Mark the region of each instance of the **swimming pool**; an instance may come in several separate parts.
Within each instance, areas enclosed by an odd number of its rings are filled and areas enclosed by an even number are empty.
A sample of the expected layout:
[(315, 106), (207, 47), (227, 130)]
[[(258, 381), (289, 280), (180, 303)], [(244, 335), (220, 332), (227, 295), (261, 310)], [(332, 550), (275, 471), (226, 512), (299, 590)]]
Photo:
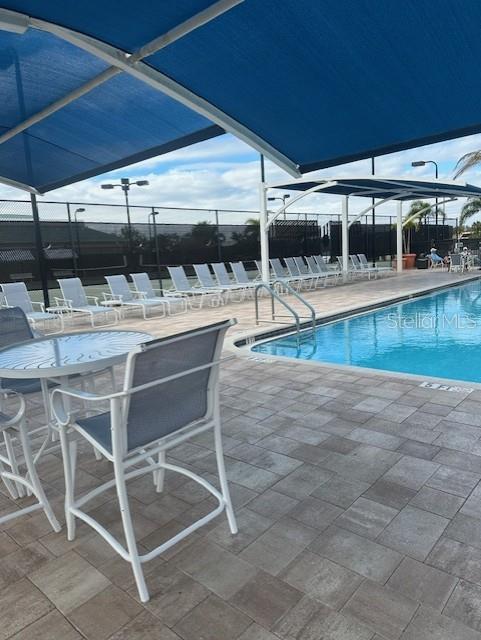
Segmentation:
[(347, 318), (319, 326), (314, 334), (306, 331), (300, 344), (295, 335), (289, 335), (256, 344), (251, 349), (256, 352), (276, 356), (285, 356), (298, 359), (355, 366), (401, 373), (406, 373), (475, 382), (481, 382), (481, 279), (472, 282)]

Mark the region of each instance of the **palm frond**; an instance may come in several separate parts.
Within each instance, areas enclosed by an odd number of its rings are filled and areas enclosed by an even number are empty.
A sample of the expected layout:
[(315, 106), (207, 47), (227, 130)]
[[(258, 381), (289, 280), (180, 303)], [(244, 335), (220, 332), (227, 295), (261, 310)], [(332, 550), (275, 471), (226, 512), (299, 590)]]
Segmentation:
[(464, 226), (467, 220), (476, 214), (481, 211), (481, 197), (474, 197), (468, 199), (466, 203), (463, 207), (459, 219), (459, 226)]
[(459, 159), (456, 165), (455, 170), (454, 179), (458, 178), (462, 173), (475, 166), (481, 164), (481, 150), (471, 152), (464, 155)]

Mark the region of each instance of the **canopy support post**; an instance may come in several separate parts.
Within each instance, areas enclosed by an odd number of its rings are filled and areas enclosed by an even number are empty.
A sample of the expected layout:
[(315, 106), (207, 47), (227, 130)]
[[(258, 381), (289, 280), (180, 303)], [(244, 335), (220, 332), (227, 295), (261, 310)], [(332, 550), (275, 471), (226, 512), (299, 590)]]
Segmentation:
[(40, 280), (45, 307), (50, 307), (48, 286), (47, 265), (43, 245), (40, 222), (36, 195), (32, 193), (30, 195), (31, 201), (35, 240), (39, 269)]
[(397, 261), (396, 259), (397, 271), (398, 273), (402, 273), (403, 269), (403, 247), (402, 236), (403, 232), (402, 215), (402, 202), (400, 199), (397, 203), (397, 209), (396, 232), (396, 241)]
[(263, 157), (261, 155), (261, 181), (259, 186), (260, 206), (260, 238), (261, 260), (261, 277), (263, 282), (268, 283), (270, 279), (269, 260), (269, 233), (267, 207), (267, 195), (265, 182)]
[(348, 276), (349, 244), (349, 237), (348, 214), (348, 196), (345, 196), (342, 201), (342, 218), (341, 216), (342, 224), (342, 262), (343, 280), (346, 281)]

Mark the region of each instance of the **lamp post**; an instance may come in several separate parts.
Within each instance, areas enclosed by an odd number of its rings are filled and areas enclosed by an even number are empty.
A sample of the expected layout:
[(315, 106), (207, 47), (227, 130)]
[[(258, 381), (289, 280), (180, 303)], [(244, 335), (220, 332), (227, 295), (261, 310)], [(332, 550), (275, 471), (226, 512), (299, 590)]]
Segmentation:
[[(85, 212), (85, 208), (77, 208), (74, 212), (74, 219), (76, 234), (78, 257), (79, 264), (80, 262), (81, 249), (78, 222), (77, 215), (84, 212)], [(77, 260), (75, 256), (75, 251), (74, 254), (74, 266), (75, 274), (77, 271)]]
[(130, 214), (129, 198), (128, 194), (131, 186), (135, 185), (140, 187), (149, 185), (149, 180), (140, 180), (131, 182), (129, 178), (121, 178), (120, 183), (112, 183), (102, 184), (100, 188), (107, 190), (113, 189), (117, 187), (120, 187), (124, 193), (127, 215), (128, 237), (128, 246), (129, 260), (133, 254), (132, 237), (132, 230)]
[(159, 250), (157, 233), (156, 228), (156, 216), (159, 215), (159, 212), (153, 209), (149, 215), (149, 219), (152, 218), (152, 222), (154, 238), (154, 242), (156, 261), (158, 276), (159, 284), (161, 295), (163, 295), (163, 288), (161, 275), (160, 258), (160, 254)]
[[(417, 167), (424, 166), (427, 164), (433, 164), (435, 167), (435, 179), (438, 180), (438, 166), (437, 162), (430, 160), (426, 161), (413, 161), (411, 164), (412, 167)], [(436, 243), (438, 240), (438, 196), (435, 199), (436, 206), (435, 215), (435, 222), (436, 228), (435, 233), (435, 237)]]
[[(268, 201), (274, 201), (279, 200), (283, 202), (283, 206), (285, 206), (285, 204), (286, 200), (290, 198), (290, 194), (286, 194), (283, 196), (278, 196), (276, 197), (272, 196), (267, 198)], [(286, 220), (286, 211), (284, 211), (284, 220)]]

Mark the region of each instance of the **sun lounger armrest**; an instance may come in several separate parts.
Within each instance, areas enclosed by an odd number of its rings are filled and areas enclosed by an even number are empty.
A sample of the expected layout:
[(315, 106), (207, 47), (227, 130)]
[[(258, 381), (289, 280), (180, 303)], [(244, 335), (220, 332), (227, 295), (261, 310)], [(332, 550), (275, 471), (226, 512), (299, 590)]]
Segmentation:
[(39, 308), (41, 312), (45, 312), (45, 307), (44, 303), (40, 302), (32, 302), (32, 306), (35, 307), (35, 306)]
[(105, 301), (115, 301), (122, 302), (123, 298), (124, 297), (120, 294), (116, 294), (108, 293), (104, 292), (103, 294)]
[(86, 295), (87, 301), (92, 300), (95, 306), (98, 306), (98, 296)]
[(67, 299), (60, 297), (55, 296), (54, 298), (55, 306), (67, 307), (71, 308), (72, 306), (72, 300)]
[(105, 396), (100, 396), (96, 394), (76, 389), (64, 387), (58, 387), (53, 390), (51, 394), (51, 401), (52, 409), (55, 419), (60, 425), (64, 426), (68, 425), (71, 421), (72, 412), (66, 412), (65, 407), (63, 396), (70, 398), (81, 400), (84, 402), (89, 403), (105, 400)]

